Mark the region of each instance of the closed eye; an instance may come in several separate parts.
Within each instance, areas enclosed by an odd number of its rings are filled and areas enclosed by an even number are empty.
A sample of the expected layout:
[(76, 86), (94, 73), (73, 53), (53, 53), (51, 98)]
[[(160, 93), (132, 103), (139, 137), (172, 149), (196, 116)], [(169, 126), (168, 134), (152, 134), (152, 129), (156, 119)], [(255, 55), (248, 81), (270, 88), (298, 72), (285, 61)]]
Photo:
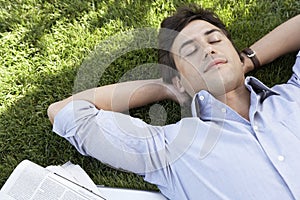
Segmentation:
[(211, 44), (217, 43), (222, 41), (223, 34), (220, 33), (222, 32), (216, 31), (212, 33), (211, 33), (208, 38), (208, 42)]
[(208, 42), (211, 44), (217, 43), (222, 41), (219, 39), (215, 39), (217, 40), (212, 40)]
[(181, 56), (185, 57), (188, 56), (192, 55), (194, 53), (198, 50), (198, 47), (194, 44), (188, 44), (190, 45), (185, 45), (181, 50), (180, 52)]

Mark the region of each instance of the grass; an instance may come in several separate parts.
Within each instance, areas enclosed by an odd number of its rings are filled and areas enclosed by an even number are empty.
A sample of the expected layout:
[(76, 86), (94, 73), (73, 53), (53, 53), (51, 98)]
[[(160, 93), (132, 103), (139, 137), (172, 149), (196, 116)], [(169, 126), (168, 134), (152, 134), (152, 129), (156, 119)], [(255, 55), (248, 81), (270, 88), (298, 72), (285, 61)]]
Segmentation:
[[(82, 166), (96, 183), (102, 185), (140, 189), (155, 190), (155, 186), (144, 182), (142, 178), (133, 174), (116, 170), (102, 164), (94, 159), (82, 156), (66, 141), (53, 133), (46, 114), (46, 109), (51, 103), (69, 96), (74, 92), (97, 85), (103, 85), (129, 79), (157, 76), (155, 69), (150, 73), (140, 66), (151, 63), (156, 63), (156, 50), (152, 47), (154, 38), (146, 38), (152, 35), (151, 31), (156, 30), (163, 18), (167, 16), (179, 5), (184, 3), (178, 0), (137, 1), (129, 0), (124, 1), (112, 0), (99, 1), (89, 0), (0, 0), (0, 152), (0, 186), (2, 186), (9, 175), (19, 162), (26, 158), (43, 166), (63, 164), (69, 160)], [(217, 12), (225, 22), (239, 48), (248, 46), (282, 22), (299, 13), (300, 9), (300, 3), (296, 0), (263, 1), (255, 0), (203, 0), (198, 3), (205, 7), (210, 7)], [(279, 59), (265, 68), (253, 74), (269, 85), (286, 81), (291, 73), (291, 67), (294, 61), (294, 53)], [(181, 116), (180, 110), (177, 105), (171, 102), (161, 102), (168, 114), (167, 123), (176, 122)], [(151, 118), (148, 114), (149, 107), (131, 110), (131, 114), (152, 123)], [(156, 106), (153, 112), (161, 111), (162, 107)], [(150, 31), (144, 32), (135, 30), (143, 30), (147, 27)], [(95, 76), (78, 76), (87, 74)], [(169, 111), (176, 109), (175, 114)], [(198, 2), (190, 0), (185, 2)]]

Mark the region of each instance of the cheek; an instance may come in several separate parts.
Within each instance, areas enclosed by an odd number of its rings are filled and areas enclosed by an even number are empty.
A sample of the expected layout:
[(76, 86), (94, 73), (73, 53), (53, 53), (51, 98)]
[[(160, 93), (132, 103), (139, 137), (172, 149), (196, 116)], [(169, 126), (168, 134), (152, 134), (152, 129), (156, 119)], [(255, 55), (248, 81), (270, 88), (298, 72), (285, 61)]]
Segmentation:
[(181, 83), (182, 85), (185, 89), (188, 94), (193, 97), (195, 93), (199, 92), (201, 90), (207, 90), (206, 82), (203, 77), (203, 74), (196, 68), (198, 67), (194, 65), (193, 66), (192, 61), (188, 61), (183, 59), (179, 60), (180, 59), (176, 60), (176, 66), (178, 66), (178, 68), (177, 68), (181, 76)]
[(230, 58), (231, 62), (235, 64), (237, 66), (243, 65), (242, 64), (242, 62), (238, 53), (234, 48), (233, 46), (232, 46), (230, 51), (227, 52), (231, 52), (229, 56), (228, 54), (228, 58)]

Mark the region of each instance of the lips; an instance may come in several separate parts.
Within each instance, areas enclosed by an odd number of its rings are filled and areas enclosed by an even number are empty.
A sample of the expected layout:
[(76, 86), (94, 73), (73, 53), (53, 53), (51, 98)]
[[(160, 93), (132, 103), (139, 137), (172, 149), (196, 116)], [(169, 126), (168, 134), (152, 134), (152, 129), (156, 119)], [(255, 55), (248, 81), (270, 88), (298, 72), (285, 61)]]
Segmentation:
[(204, 70), (204, 72), (208, 71), (209, 70), (215, 66), (218, 65), (227, 63), (227, 59), (223, 58), (219, 57), (221, 58), (213, 58), (213, 60), (209, 61), (207, 66)]

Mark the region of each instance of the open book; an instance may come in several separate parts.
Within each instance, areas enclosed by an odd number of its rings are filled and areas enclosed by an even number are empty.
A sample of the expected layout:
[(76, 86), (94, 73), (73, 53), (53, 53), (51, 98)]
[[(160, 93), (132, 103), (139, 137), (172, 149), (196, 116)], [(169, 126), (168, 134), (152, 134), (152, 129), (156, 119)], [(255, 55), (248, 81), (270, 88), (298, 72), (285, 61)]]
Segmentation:
[(28, 160), (24, 160), (15, 169), (0, 191), (0, 199), (11, 200), (51, 200), (55, 199), (60, 200), (107, 200), (128, 199), (132, 200), (139, 199), (148, 200), (152, 199), (157, 200), (166, 200), (166, 198), (158, 192), (143, 191), (126, 189), (103, 187), (97, 187), (82, 168), (69, 162), (61, 166), (51, 166), (44, 168)]

